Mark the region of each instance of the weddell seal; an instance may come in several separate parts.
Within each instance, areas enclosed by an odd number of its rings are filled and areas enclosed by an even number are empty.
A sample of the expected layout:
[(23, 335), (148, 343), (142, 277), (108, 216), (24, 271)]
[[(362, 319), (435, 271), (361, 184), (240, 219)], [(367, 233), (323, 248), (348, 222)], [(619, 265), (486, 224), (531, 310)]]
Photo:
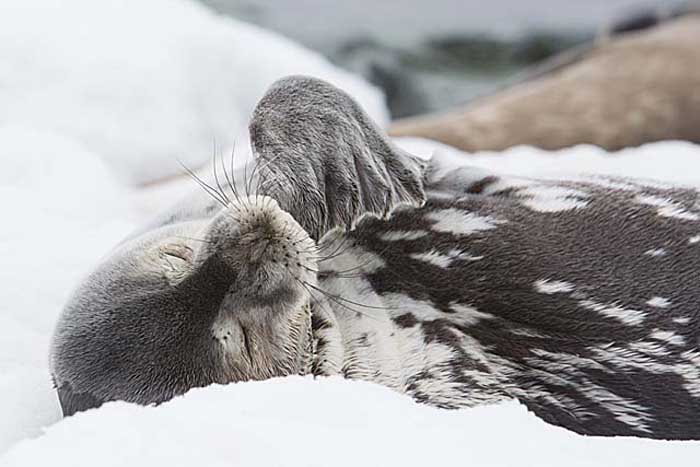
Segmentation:
[(466, 151), (498, 151), (519, 145), (529, 145), (552, 150), (560, 149), (579, 144), (592, 144), (612, 151), (662, 140), (675, 139), (700, 142), (700, 75), (695, 66), (700, 60), (700, 14), (692, 9), (687, 15), (653, 25), (657, 19), (643, 16), (632, 18), (613, 27), (610, 34), (596, 41), (562, 53), (528, 71), (512, 85), (486, 96), (474, 100), (463, 107), (435, 114), (407, 118), (394, 122), (389, 132), (392, 136), (413, 136), (434, 139)]
[(700, 199), (693, 189), (619, 179), (600, 178), (547, 181), (502, 177), (436, 156), (427, 163), (394, 147), (348, 95), (324, 82), (306, 77), (289, 77), (274, 84), (255, 109), (249, 128), (256, 163), (244, 181), (224, 170), (189, 199), (116, 247), (75, 291), (58, 322), (51, 348), (51, 370), (65, 416), (117, 399), (143, 404), (161, 403), (194, 387), (298, 374), (337, 375), (381, 383), (436, 407), (461, 408), (515, 397), (543, 420), (585, 434), (680, 439), (700, 439)]

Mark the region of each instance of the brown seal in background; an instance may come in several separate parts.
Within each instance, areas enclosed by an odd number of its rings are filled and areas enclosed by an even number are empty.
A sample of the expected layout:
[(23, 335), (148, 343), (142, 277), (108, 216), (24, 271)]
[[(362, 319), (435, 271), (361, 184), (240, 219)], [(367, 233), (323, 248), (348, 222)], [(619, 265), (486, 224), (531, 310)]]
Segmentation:
[(582, 144), (593, 144), (611, 151), (661, 140), (677, 139), (700, 143), (700, 14), (688, 14), (682, 17), (664, 22), (649, 29), (623, 28), (617, 30), (618, 34), (604, 36), (592, 45), (566, 52), (532, 71), (523, 82), (474, 101), (464, 108), (443, 113), (398, 120), (392, 126), (389, 133), (393, 136), (418, 136), (440, 141), (466, 151), (492, 150), (497, 151), (519, 145), (530, 145), (551, 150)]

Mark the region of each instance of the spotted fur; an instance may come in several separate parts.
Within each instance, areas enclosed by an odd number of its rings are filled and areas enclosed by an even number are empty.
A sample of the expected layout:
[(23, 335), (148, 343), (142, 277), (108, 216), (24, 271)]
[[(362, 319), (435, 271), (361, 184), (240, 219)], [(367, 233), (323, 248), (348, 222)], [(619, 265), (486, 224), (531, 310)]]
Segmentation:
[[(696, 439), (700, 437), (700, 249), (693, 240), (699, 228), (700, 198), (694, 189), (660, 188), (626, 180), (552, 181), (518, 180), (488, 176), (493, 194), (471, 194), (467, 182), (464, 191), (435, 191), (423, 208), (399, 210), (387, 220), (366, 217), (349, 236), (354, 248), (375, 256), (381, 266), (356, 277), (351, 288), (345, 280), (327, 279), (324, 286), (335, 293), (385, 309), (362, 309), (362, 315), (339, 309), (341, 326), (350, 335), (361, 335), (378, 349), (371, 361), (384, 360), (381, 351), (393, 339), (402, 358), (390, 384), (424, 402), (442, 407), (455, 408), (515, 397), (548, 422), (585, 434), (632, 435), (658, 438)], [(379, 362), (357, 370), (350, 361), (348, 375), (373, 380), (372, 370), (388, 373)], [(426, 188), (439, 188), (444, 180), (431, 180)], [(647, 255), (649, 250), (664, 250), (664, 255)]]

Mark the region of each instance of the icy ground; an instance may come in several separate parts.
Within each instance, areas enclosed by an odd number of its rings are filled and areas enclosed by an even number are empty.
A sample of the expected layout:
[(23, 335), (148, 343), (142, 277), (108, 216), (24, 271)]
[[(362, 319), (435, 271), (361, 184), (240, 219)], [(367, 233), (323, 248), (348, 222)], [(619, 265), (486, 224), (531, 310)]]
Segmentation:
[[(297, 378), (198, 389), (155, 409), (116, 403), (62, 421), (47, 369), (47, 349), (54, 321), (74, 285), (120, 238), (194, 187), (188, 179), (138, 189), (132, 183), (172, 175), (177, 158), (194, 165), (211, 157), (214, 136), (224, 152), (230, 148), (232, 129), (244, 121), (265, 85), (283, 74), (302, 72), (332, 79), (355, 94), (380, 121), (385, 113), (379, 95), (370, 87), (282, 38), (214, 15), (187, 1), (106, 2), (95, 8), (96, 1), (41, 2), (52, 7), (40, 13), (30, 11), (38, 1), (2, 0), (0, 7), (0, 309), (0, 465), (104, 466), (281, 465), (349, 465), (588, 466), (695, 465), (700, 457), (700, 443), (654, 442), (649, 440), (586, 438), (545, 424), (514, 403), (454, 412), (427, 408), (379, 386), (336, 379), (314, 380)], [(503, 154), (467, 155), (426, 140), (403, 140), (399, 143), (416, 154), (430, 156), (434, 151), (447, 152), (481, 166), (523, 175), (588, 172), (655, 178), (700, 186), (700, 147), (680, 142), (660, 143), (611, 155), (586, 146), (551, 154), (529, 148), (516, 148)], [(247, 57), (239, 38), (256, 47)]]

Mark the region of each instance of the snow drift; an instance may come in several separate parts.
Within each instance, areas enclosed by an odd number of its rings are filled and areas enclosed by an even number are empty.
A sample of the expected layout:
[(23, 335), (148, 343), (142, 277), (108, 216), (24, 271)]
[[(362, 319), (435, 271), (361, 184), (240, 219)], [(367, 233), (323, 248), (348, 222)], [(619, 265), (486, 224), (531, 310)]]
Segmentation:
[(213, 144), (228, 147), (269, 85), (280, 77), (292, 74), (308, 74), (332, 82), (353, 95), (380, 124), (389, 119), (382, 94), (364, 81), (333, 66), (319, 55), (271, 32), (215, 14), (193, 0), (106, 1), (84, 0), (3, 0), (0, 4), (0, 124), (14, 123), (59, 132), (80, 142), (110, 163), (122, 177), (131, 182), (146, 182), (179, 171), (178, 159), (195, 167), (211, 157)]
[(478, 466), (534, 465), (547, 466), (644, 466), (673, 465), (674, 460), (695, 458), (700, 451), (697, 444), (675, 442), (671, 443), (637, 439), (587, 438), (547, 425), (514, 403), (455, 412), (419, 406), (408, 398), (376, 385), (333, 378), (320, 381), (292, 377), (267, 381), (197, 389), (157, 408), (147, 408), (113, 402), (100, 409), (77, 415), (50, 428), (45, 436), (34, 441), (21, 443), (4, 458), (3, 466), (62, 465), (74, 467), (143, 466), (303, 466)]

